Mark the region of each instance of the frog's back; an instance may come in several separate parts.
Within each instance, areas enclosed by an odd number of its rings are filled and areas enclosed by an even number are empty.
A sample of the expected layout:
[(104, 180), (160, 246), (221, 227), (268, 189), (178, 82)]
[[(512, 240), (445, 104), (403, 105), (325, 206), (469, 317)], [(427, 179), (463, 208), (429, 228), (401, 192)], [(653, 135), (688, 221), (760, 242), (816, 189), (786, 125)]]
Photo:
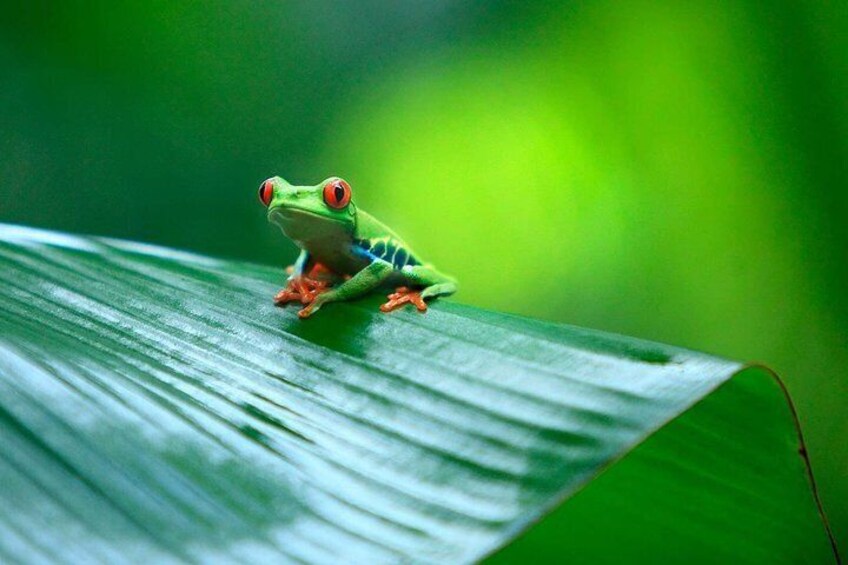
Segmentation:
[(367, 253), (392, 264), (395, 269), (401, 269), (406, 266), (414, 266), (425, 264), (398, 235), (374, 217), (360, 209), (357, 213), (357, 224), (353, 243)]

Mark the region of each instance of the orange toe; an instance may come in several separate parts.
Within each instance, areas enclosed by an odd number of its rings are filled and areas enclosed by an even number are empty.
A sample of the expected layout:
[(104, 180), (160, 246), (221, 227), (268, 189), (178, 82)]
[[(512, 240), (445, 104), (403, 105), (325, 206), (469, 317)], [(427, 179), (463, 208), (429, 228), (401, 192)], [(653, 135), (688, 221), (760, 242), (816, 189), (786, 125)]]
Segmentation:
[(421, 291), (413, 291), (407, 287), (398, 287), (396, 292), (388, 295), (388, 301), (379, 307), (382, 312), (390, 312), (399, 308), (408, 303), (414, 305), (419, 312), (424, 312), (428, 309), (426, 303), (421, 295)]
[(311, 304), (318, 295), (329, 290), (329, 283), (325, 281), (314, 280), (307, 277), (301, 276), (288, 281), (287, 287), (276, 294), (274, 298), (275, 305), (284, 305), (290, 302), (297, 301), (304, 305)]
[(284, 305), (289, 302), (297, 300), (298, 301), (301, 299), (300, 294), (287, 288), (287, 289), (282, 290), (276, 294), (273, 300), (276, 305)]

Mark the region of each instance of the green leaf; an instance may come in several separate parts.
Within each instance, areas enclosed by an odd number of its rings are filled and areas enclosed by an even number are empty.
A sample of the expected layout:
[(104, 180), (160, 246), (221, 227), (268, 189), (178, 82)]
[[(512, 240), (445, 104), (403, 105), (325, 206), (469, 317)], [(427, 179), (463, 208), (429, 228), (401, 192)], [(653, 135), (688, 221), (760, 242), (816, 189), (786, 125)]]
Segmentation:
[(672, 347), (486, 311), (440, 300), (424, 316), (412, 311), (379, 314), (379, 298), (328, 306), (307, 322), (270, 302), (283, 277), (280, 269), (217, 260), (142, 245), (0, 226), (0, 558), (4, 562), (198, 560), (345, 562), (468, 562), (496, 553), (494, 560), (654, 561), (695, 556), (715, 562), (831, 562), (835, 555), (820, 512), (792, 410), (774, 375), (762, 369)]

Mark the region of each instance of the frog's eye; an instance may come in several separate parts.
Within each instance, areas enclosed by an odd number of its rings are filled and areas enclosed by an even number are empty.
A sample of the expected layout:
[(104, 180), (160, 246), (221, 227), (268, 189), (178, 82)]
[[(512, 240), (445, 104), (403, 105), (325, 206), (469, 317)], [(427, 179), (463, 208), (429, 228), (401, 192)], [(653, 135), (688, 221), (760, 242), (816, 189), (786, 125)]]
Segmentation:
[(351, 197), (351, 189), (348, 183), (341, 179), (337, 179), (327, 183), (324, 187), (323, 196), (325, 203), (330, 207), (336, 209), (342, 209), (346, 207), (350, 201)]
[(270, 204), (273, 198), (273, 185), (271, 180), (269, 179), (262, 184), (259, 189), (259, 199), (267, 208)]

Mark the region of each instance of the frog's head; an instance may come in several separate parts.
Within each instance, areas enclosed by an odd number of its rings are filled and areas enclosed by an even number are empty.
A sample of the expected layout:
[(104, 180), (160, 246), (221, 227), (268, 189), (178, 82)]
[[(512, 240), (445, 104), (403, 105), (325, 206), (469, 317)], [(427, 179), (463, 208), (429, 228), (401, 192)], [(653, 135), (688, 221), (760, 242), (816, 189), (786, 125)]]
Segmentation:
[(262, 183), (259, 189), (259, 199), (268, 209), (268, 219), (279, 226), (288, 237), (295, 241), (307, 241), (340, 235), (348, 235), (354, 232), (356, 221), (356, 208), (351, 199), (351, 189), (348, 183), (337, 177), (332, 177), (315, 186), (295, 186), (280, 177), (272, 177)]

